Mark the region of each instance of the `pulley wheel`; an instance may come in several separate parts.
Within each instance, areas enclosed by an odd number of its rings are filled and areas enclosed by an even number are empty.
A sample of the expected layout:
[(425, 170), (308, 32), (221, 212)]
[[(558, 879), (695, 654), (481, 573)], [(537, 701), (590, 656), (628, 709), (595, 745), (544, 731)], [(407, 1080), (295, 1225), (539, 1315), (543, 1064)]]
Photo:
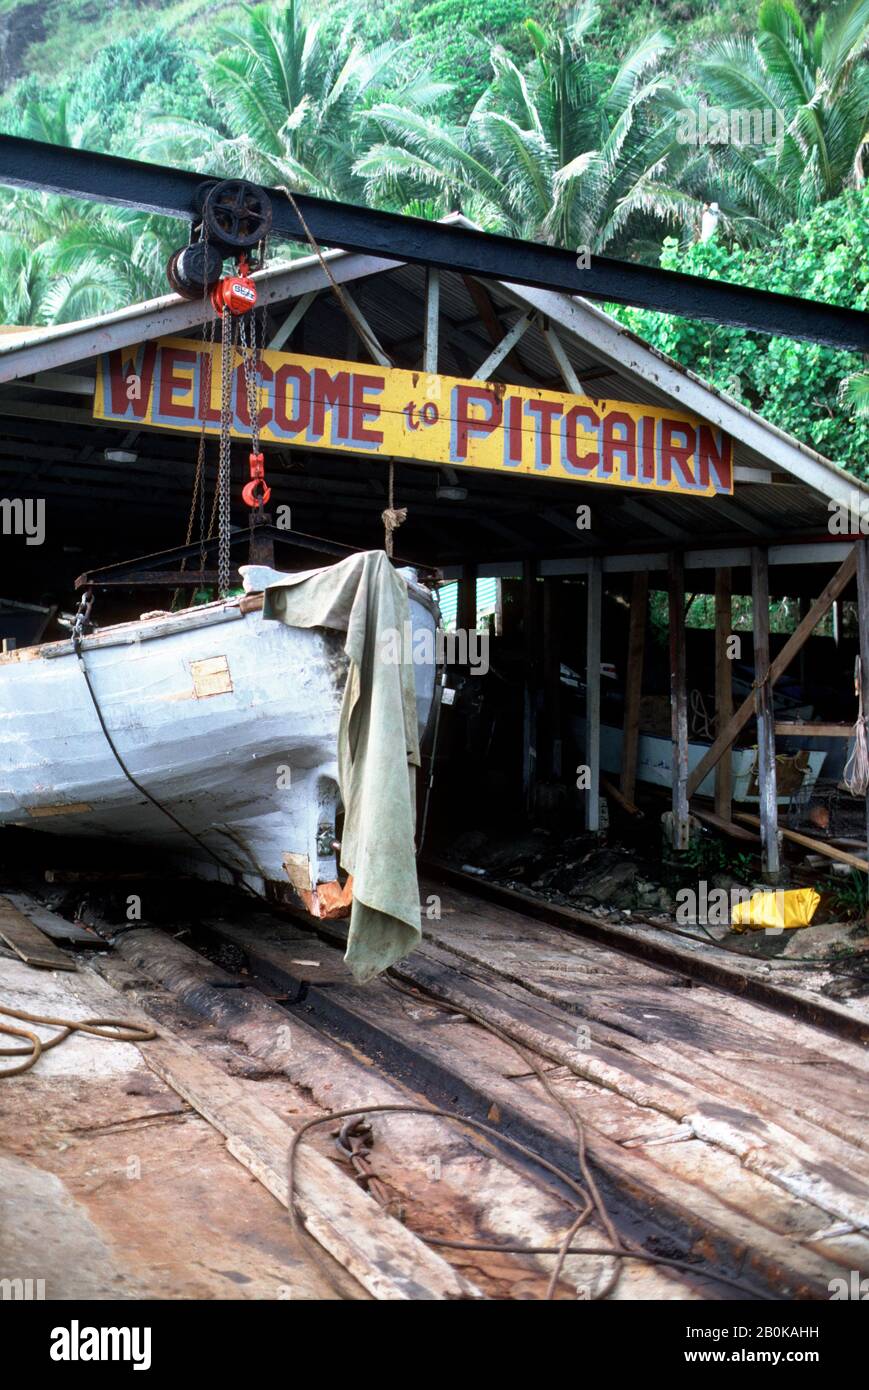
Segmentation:
[(199, 241), (193, 243), (174, 253), (167, 264), (167, 277), (173, 290), (184, 298), (193, 300), (204, 297), (216, 284), (220, 278), (223, 266), (223, 256), (217, 246)]
[(267, 236), (272, 224), (272, 207), (270, 199), (263, 189), (244, 180), (228, 179), (215, 184), (207, 193), (202, 207), (203, 235), (232, 251), (250, 250)]

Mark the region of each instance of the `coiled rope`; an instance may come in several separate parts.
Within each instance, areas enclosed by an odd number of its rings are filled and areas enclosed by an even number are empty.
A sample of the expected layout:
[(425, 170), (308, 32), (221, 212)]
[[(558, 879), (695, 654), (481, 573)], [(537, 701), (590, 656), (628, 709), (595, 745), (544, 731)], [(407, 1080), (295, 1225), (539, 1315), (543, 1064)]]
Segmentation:
[(859, 655), (855, 658), (855, 683), (858, 702), (858, 712), (854, 730), (854, 748), (846, 763), (843, 774), (843, 782), (849, 792), (856, 797), (864, 797), (869, 789), (869, 738), (867, 738), (867, 716), (863, 704), (863, 676), (861, 659)]

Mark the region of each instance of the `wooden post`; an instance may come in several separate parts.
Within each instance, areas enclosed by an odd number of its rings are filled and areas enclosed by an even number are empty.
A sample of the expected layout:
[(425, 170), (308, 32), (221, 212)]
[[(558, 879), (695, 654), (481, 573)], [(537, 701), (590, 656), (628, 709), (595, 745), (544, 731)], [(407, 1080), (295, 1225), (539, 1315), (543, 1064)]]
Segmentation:
[(436, 269), (429, 267), (426, 272), (425, 324), (424, 335), (424, 353), (423, 370), (430, 375), (435, 375), (438, 371), (439, 345), (439, 312), (440, 290), (440, 272)]
[(462, 566), (462, 575), (458, 583), (456, 625), (458, 630), (475, 631), (477, 618), (476, 589), (477, 568), (472, 564), (467, 564)]
[[(715, 700), (718, 732), (726, 727), (733, 714), (732, 665), (727, 649), (732, 627), (732, 571), (728, 568), (718, 568), (715, 577)], [(729, 751), (717, 764), (715, 772), (715, 787), (714, 804), (715, 814), (727, 821), (731, 820), (732, 797), (732, 761)]]
[(755, 679), (754, 694), (758, 744), (758, 785), (759, 789), (763, 876), (769, 882), (777, 881), (780, 869), (778, 830), (773, 697), (770, 676), (769, 598), (768, 559), (766, 547), (753, 547), (751, 552), (752, 604)]
[[(856, 542), (858, 557), (857, 579), (858, 601), (859, 650), (861, 665), (863, 714), (869, 719), (869, 538), (862, 538)], [(866, 818), (867, 846), (869, 846), (869, 795), (866, 799)]]
[[(772, 663), (770, 669), (770, 686), (774, 684), (789, 666), (826, 613), (830, 605), (855, 578), (857, 561), (855, 549), (852, 548), (820, 596), (814, 602), (794, 633), (789, 638)], [(689, 796), (693, 795), (708, 773), (731, 747), (736, 737), (754, 713), (754, 698), (750, 693), (736, 711), (726, 727), (718, 731), (715, 741), (690, 774), (688, 788)]]
[(589, 784), (587, 794), (585, 824), (588, 832), (597, 833), (600, 829), (600, 666), (602, 587), (602, 570), (600, 557), (590, 557), (587, 585), (586, 674), (586, 763), (589, 769)]
[(649, 576), (648, 571), (638, 571), (633, 576), (627, 662), (620, 784), (620, 790), (625, 800), (633, 804), (635, 797), (636, 775), (639, 734), (639, 721), (648, 602)]
[(684, 562), (681, 554), (671, 553), (669, 557), (669, 610), (668, 614), (671, 697), (673, 847), (678, 850), (686, 850), (689, 844), (688, 763), (688, 727), (686, 673), (685, 608)]
[(554, 577), (548, 577), (543, 580), (543, 684), (545, 704), (545, 724), (549, 756), (548, 771), (554, 781), (561, 778), (560, 669), (560, 631), (559, 626), (560, 608), (559, 603), (561, 580)]
[(523, 756), (522, 779), (524, 804), (527, 816), (533, 815), (535, 799), (537, 744), (537, 601), (537, 585), (535, 561), (527, 556), (523, 561), (523, 620), (525, 663), (524, 705), (523, 722)]

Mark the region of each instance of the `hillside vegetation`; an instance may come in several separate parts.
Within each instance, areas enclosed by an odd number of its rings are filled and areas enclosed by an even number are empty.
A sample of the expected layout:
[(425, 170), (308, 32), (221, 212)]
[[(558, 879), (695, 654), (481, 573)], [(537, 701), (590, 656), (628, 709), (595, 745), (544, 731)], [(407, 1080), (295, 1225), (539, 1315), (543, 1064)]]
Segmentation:
[[(866, 175), (869, 164), (869, 0), (841, 0), (828, 6), (784, 0), (724, 0), (715, 6), (691, 0), (589, 0), (574, 6), (551, 0), (391, 0), (321, 4), (284, 0), (252, 6), (195, 0), (43, 0), (0, 0), (0, 132), (135, 156), (433, 218), (458, 208), (487, 229), (824, 299), (865, 307), (869, 266)], [(180, 241), (177, 223), (22, 191), (0, 204), (0, 322), (59, 323), (115, 307), (163, 288), (166, 256)], [(632, 311), (619, 311), (638, 331), (819, 449), (865, 476), (869, 385), (856, 356)], [(709, 111), (718, 111), (723, 123), (709, 134)]]

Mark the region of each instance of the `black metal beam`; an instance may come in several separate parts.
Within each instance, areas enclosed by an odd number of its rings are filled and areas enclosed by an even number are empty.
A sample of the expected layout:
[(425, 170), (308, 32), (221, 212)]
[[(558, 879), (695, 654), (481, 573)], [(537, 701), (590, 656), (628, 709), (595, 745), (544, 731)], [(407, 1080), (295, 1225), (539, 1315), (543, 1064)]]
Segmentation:
[[(579, 270), (572, 251), (295, 193), (296, 202), (319, 244), (477, 276), (639, 307), (862, 352), (869, 351), (869, 313), (594, 255), (588, 269)], [(0, 184), (46, 191), (190, 220), (202, 174), (4, 135), (0, 139)], [(303, 242), (307, 239), (295, 213), (282, 192), (272, 189), (274, 208), (273, 234), (279, 238)]]

